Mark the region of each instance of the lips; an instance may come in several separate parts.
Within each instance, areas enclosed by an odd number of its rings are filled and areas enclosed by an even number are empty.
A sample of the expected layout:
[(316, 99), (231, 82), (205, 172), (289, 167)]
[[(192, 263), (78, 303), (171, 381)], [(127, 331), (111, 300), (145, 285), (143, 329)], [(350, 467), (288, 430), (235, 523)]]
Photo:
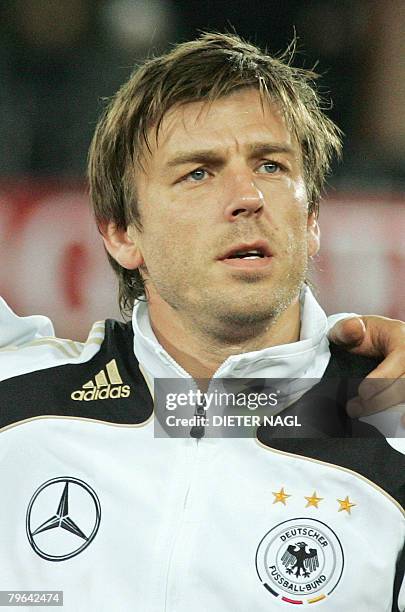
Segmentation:
[(273, 254), (270, 250), (268, 243), (264, 240), (260, 240), (249, 243), (242, 243), (234, 246), (222, 254), (218, 259), (219, 264), (223, 266), (233, 274), (247, 276), (251, 279), (254, 278), (258, 279), (271, 273), (273, 266)]
[(251, 243), (242, 243), (237, 245), (233, 247), (228, 250), (217, 259), (222, 260), (220, 261), (228, 260), (252, 258), (256, 257), (262, 259), (272, 257), (272, 252), (271, 252), (267, 242), (263, 240), (259, 240)]

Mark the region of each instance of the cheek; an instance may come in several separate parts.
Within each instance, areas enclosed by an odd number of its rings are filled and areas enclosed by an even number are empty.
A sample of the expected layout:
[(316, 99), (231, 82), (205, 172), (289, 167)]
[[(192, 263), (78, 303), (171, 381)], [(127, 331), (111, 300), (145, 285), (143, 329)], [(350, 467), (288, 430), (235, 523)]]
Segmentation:
[(285, 243), (286, 251), (289, 255), (296, 256), (307, 255), (308, 243), (307, 218), (306, 209), (301, 208), (291, 212), (285, 220)]
[(168, 275), (176, 269), (179, 270), (183, 267), (188, 266), (194, 252), (194, 246), (196, 243), (192, 228), (181, 219), (166, 219), (160, 215), (154, 219), (150, 217), (143, 227), (142, 251), (146, 266), (150, 272), (164, 273)]
[(306, 188), (304, 180), (301, 178), (291, 182), (291, 188), (294, 194), (294, 199), (306, 208), (308, 207), (308, 200)]
[(304, 219), (306, 224), (308, 216), (308, 206), (309, 206), (306, 188), (304, 180), (300, 178), (295, 179), (287, 178), (287, 182), (288, 198), (289, 202), (288, 211), (297, 218), (299, 217)]
[(204, 220), (201, 214), (201, 201), (198, 208), (188, 201), (182, 202), (180, 206), (177, 200), (171, 201), (167, 198), (164, 205), (160, 203), (150, 208), (143, 224), (145, 242), (152, 246), (154, 252), (161, 247), (162, 254), (167, 251), (173, 252), (175, 256), (176, 251), (192, 247), (192, 245), (196, 245), (201, 237)]

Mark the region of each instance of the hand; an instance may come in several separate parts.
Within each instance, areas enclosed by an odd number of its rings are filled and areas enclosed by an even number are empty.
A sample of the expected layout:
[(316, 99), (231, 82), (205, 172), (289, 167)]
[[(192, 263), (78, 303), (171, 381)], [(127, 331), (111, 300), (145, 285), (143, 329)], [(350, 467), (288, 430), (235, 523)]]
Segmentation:
[[(363, 380), (359, 387), (359, 396), (349, 401), (346, 408), (349, 415), (354, 418), (376, 413), (398, 404), (405, 403), (405, 323), (401, 321), (379, 316), (370, 315), (366, 316), (352, 317), (337, 322), (330, 331), (328, 336), (331, 341), (346, 348), (350, 353), (385, 359)], [(405, 427), (405, 415), (402, 421)]]

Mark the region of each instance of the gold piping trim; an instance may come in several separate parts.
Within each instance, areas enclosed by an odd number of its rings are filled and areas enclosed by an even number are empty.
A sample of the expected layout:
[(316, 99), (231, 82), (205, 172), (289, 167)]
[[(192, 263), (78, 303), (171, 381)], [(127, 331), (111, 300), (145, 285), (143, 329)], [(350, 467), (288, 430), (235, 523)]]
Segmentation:
[(4, 348), (2, 348), (1, 347), (0, 352), (12, 351), (17, 350), (22, 347), (20, 345), (20, 347), (13, 345), (8, 345)]
[(87, 340), (89, 340), (92, 336), (98, 334), (96, 333), (101, 333), (105, 334), (105, 322), (101, 321), (96, 321), (92, 326), (89, 332)]
[[(59, 350), (63, 354), (70, 358), (80, 356), (81, 352), (74, 341), (65, 339), (59, 339), (51, 337), (46, 337), (37, 339), (25, 344), (20, 346), (10, 345), (0, 350), (1, 352), (22, 350), (28, 347), (42, 345), (48, 345)], [(68, 346), (73, 352), (69, 352), (67, 349)]]
[(26, 346), (25, 345), (21, 345), (19, 346), (10, 344), (10, 345), (5, 346), (7, 347), (0, 348), (0, 352), (12, 351), (20, 349), (22, 346)]
[(93, 345), (100, 345), (103, 343), (104, 339), (104, 337), (102, 338), (95, 338), (86, 341), (85, 346)]
[(98, 320), (93, 323), (91, 329), (93, 329), (97, 326), (103, 327), (104, 329), (105, 325), (105, 320)]
[(106, 421), (96, 419), (80, 417), (71, 416), (53, 415), (42, 415), (30, 418), (15, 422), (0, 429), (0, 433), (4, 432), (15, 427), (34, 421), (45, 419), (53, 419), (70, 420), (90, 422), (102, 424), (115, 427), (124, 428), (122, 427), (131, 428), (138, 428), (146, 426), (153, 418), (153, 411), (150, 416), (147, 420), (143, 422), (138, 424), (120, 423), (114, 423)]
[[(21, 345), (9, 345), (0, 349), (0, 352), (15, 351), (33, 346), (47, 345), (57, 349), (64, 355), (70, 358), (79, 357), (87, 345), (100, 345), (103, 343), (105, 336), (105, 324), (102, 320), (94, 323), (88, 335), (87, 339), (84, 343), (78, 342), (68, 339), (62, 339), (51, 336), (36, 339)], [(96, 337), (101, 333), (103, 337)], [(72, 352), (67, 351), (69, 347)]]
[(79, 356), (81, 352), (77, 345), (74, 341), (67, 339), (52, 339), (45, 338), (41, 339), (35, 340), (28, 344), (23, 346), (37, 345), (48, 344), (54, 344), (56, 348), (64, 352), (68, 353), (67, 348), (69, 347), (72, 351), (74, 353), (73, 357), (75, 356)]
[(405, 510), (398, 501), (378, 485), (359, 473), (355, 471), (345, 467), (309, 457), (275, 449), (267, 446), (255, 438), (257, 444), (264, 449), (273, 453), (297, 458), (318, 464), (325, 465), (356, 476), (368, 484), (388, 498), (400, 511), (405, 519)]

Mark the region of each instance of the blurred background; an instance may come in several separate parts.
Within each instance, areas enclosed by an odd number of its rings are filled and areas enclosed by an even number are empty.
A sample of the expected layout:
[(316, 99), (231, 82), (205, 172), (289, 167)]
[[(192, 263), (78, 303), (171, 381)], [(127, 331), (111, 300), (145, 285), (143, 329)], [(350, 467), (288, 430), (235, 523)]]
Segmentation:
[(295, 65), (311, 68), (322, 74), (321, 91), (334, 102), (328, 113), (345, 132), (344, 160), (335, 167), (320, 219), (323, 232), (322, 254), (317, 261), (315, 275), (321, 302), (328, 312), (343, 311), (373, 312), (405, 318), (405, 1), (389, 0), (385, 4), (374, 0), (299, 0), (238, 2), (181, 0), (2, 0), (0, 7), (0, 278), (0, 293), (19, 314), (45, 313), (53, 318), (58, 334), (82, 339), (94, 319), (118, 315), (115, 283), (89, 212), (84, 179), (88, 146), (104, 101), (127, 79), (135, 64), (147, 56), (162, 52), (174, 43), (196, 37), (200, 30), (232, 30), (274, 53), (285, 49), (295, 32), (299, 40)]

